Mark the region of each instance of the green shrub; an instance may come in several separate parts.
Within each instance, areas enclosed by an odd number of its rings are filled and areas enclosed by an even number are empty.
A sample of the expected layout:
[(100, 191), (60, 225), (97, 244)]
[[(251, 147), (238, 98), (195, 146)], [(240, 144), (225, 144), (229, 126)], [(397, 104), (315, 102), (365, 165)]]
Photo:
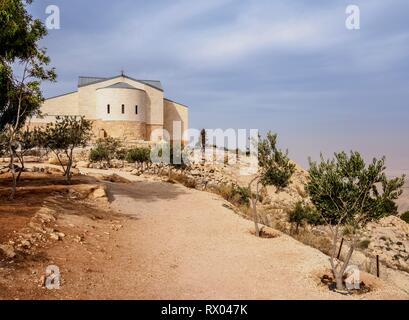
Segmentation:
[(322, 224), (321, 218), (314, 207), (306, 204), (302, 201), (298, 201), (295, 205), (293, 209), (288, 212), (288, 221), (296, 226), (296, 233), (298, 233), (299, 227), (304, 225), (306, 223), (316, 225)]
[(226, 200), (235, 205), (244, 205), (248, 206), (249, 205), (250, 197), (250, 191), (248, 188), (239, 186), (225, 185), (221, 185), (214, 191), (220, 195)]
[(409, 211), (406, 211), (406, 212), (402, 214), (400, 218), (407, 223), (409, 223)]
[(125, 160), (126, 158), (126, 157), (128, 150), (123, 148), (122, 148), (118, 150), (117, 149), (116, 155), (116, 159), (119, 160)]
[(98, 139), (95, 146), (90, 153), (90, 161), (94, 162), (101, 161), (105, 161), (109, 162), (114, 159), (119, 159), (121, 157), (121, 153), (123, 149), (121, 149), (122, 145), (120, 140), (110, 137)]
[(89, 157), (91, 162), (96, 162), (103, 161), (108, 158), (108, 154), (107, 150), (100, 147), (96, 147), (90, 151), (90, 157)]
[(141, 163), (145, 163), (150, 162), (150, 156), (151, 150), (148, 148), (143, 148), (145, 147), (141, 148), (134, 148), (127, 151), (125, 158), (126, 161), (130, 163), (136, 163), (134, 162)]

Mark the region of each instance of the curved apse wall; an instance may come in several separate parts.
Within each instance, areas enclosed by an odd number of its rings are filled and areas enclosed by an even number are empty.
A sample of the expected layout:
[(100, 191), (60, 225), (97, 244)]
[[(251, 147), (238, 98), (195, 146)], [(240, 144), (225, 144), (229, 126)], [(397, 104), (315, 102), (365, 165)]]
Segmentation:
[[(96, 90), (96, 118), (105, 121), (129, 121), (146, 122), (146, 108), (145, 104), (146, 96), (146, 92), (142, 90), (134, 88), (116, 88), (109, 87)], [(136, 115), (135, 109), (138, 105), (138, 112)], [(122, 113), (122, 105), (124, 105), (124, 113)], [(108, 106), (109, 105), (110, 112), (108, 113)]]

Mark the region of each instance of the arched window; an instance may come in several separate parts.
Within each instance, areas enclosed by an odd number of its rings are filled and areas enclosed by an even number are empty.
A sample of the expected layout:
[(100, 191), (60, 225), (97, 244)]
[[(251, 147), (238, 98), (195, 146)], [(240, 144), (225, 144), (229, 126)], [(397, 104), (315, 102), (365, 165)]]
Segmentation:
[(110, 106), (108, 103), (107, 108), (107, 114), (110, 114)]
[(138, 114), (138, 105), (135, 105), (135, 114)]
[(122, 104), (122, 114), (126, 113), (125, 112), (125, 106), (126, 105)]

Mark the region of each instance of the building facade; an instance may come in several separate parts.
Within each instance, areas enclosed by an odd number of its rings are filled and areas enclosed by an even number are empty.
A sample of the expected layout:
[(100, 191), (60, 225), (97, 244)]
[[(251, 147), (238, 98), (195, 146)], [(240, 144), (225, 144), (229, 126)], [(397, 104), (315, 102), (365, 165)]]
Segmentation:
[(163, 89), (160, 81), (142, 80), (137, 80), (123, 74), (112, 78), (84, 77), (79, 77), (77, 91), (46, 99), (41, 108), (43, 118), (33, 118), (30, 123), (31, 126), (38, 126), (55, 121), (56, 116), (85, 116), (85, 118), (93, 121), (93, 130), (96, 137), (101, 138), (109, 136), (131, 143), (146, 141), (157, 142), (163, 140), (182, 140), (182, 133), (188, 129), (188, 108), (184, 105), (165, 98)]

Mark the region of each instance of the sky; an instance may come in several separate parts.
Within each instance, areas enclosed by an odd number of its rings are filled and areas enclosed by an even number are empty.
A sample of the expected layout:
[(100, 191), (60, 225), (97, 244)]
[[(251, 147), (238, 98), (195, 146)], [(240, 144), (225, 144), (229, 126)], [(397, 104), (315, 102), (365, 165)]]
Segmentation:
[[(190, 106), (190, 128), (258, 129), (264, 134), (269, 130), (278, 133), (281, 147), (289, 150), (290, 157), (306, 168), (309, 158), (318, 159), (321, 151), (326, 158), (338, 151), (359, 150), (368, 160), (386, 155), (388, 169), (397, 173), (409, 169), (409, 85), (409, 0), (318, 0), (314, 1), (300, 0), (164, 0), (158, 1), (36, 0), (30, 9), (31, 14), (45, 21), (47, 5), (59, 6), (61, 29), (49, 31), (49, 35), (40, 43), (46, 48), (58, 75), (58, 83), (43, 85), (45, 97), (76, 90), (78, 76), (114, 76), (124, 70), (127, 75), (140, 79), (161, 80), (166, 97)], [(345, 27), (346, 7), (352, 3), (360, 8), (360, 30), (350, 30)]]

